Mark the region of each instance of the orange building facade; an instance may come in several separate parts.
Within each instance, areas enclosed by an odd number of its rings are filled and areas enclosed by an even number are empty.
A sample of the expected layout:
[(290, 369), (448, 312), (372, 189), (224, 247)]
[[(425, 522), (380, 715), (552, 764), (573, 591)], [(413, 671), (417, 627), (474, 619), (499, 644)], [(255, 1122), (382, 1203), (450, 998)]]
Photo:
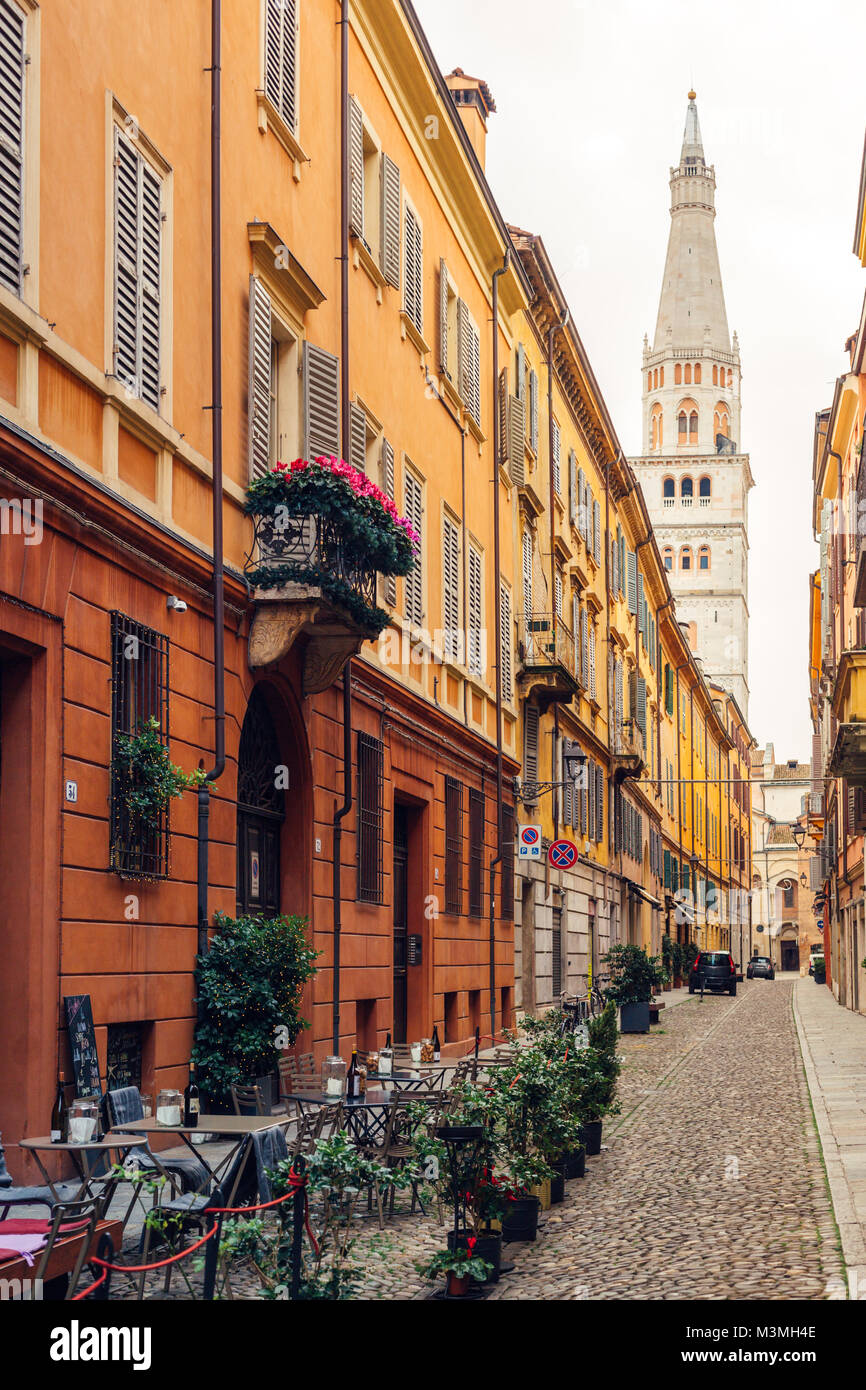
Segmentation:
[[(2, 1125), (5, 1142), (45, 1130), (59, 1065), (71, 1077), (62, 998), (90, 994), (102, 1081), (126, 1074), (146, 1091), (183, 1083), (194, 1029), (194, 961), (200, 938), (196, 794), (175, 801), (166, 833), (146, 846), (129, 844), (111, 775), (115, 739), (150, 714), (183, 770), (212, 769), (219, 754), (214, 699), (213, 440), (221, 423), (226, 764), (210, 799), (206, 912), (279, 911), (307, 916), (320, 967), (306, 994), (303, 1051), (362, 1046), (439, 1031), (447, 1053), (510, 1022), (514, 1005), (512, 781), (519, 767), (512, 655), (514, 556), (507, 480), (494, 465), (494, 355), (513, 351), (511, 319), (527, 307), (529, 288), (516, 256), (504, 268), (508, 232), (483, 176), (484, 135), (493, 100), (483, 83), (440, 75), (409, 3), (195, 3), (139, 17), (134, 39), (104, 0), (48, 7), (31, 0), (0, 0), (6, 108), (0, 300), (0, 1024)], [(254, 536), (243, 507), (248, 480), (276, 461), (323, 453), (347, 456), (390, 495), (422, 536), (420, 567), (405, 579), (377, 583), (390, 622), (375, 644), (318, 593), (252, 591), (243, 574)], [(212, 10), (221, 10), (220, 403), (212, 376)], [(339, 1023), (334, 1012), (334, 838), (341, 829)], [(342, 257), (341, 110), (345, 109), (348, 254)], [(348, 780), (343, 755), (347, 691), (351, 716)]]

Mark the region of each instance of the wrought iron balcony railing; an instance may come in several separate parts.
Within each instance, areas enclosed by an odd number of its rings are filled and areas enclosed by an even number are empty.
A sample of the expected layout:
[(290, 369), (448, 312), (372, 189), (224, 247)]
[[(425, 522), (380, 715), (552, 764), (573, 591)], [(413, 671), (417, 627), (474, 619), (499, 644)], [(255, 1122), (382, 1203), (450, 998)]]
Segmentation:
[(519, 650), (524, 667), (537, 669), (559, 667), (576, 679), (575, 651), (575, 641), (573, 633), (561, 616), (555, 613), (539, 613), (533, 612), (518, 616), (518, 632)]
[(645, 742), (643, 732), (636, 719), (623, 720), (614, 730), (614, 755), (619, 758), (636, 759), (643, 763), (645, 756)]
[(376, 602), (376, 572), (360, 557), (350, 552), (344, 543), (340, 525), (332, 520), (308, 514), (292, 515), (281, 509), (275, 514), (254, 516), (254, 544), (246, 566), (247, 572), (289, 569), (286, 580), (315, 587), (321, 575), (339, 582), (354, 592), (372, 608)]

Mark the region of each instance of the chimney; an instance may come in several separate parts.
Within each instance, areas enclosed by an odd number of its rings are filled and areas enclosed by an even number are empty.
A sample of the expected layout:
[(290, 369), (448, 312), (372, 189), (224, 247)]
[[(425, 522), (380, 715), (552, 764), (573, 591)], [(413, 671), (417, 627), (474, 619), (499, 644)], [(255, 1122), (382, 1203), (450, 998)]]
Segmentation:
[(481, 167), (485, 167), (487, 120), (489, 114), (497, 110), (489, 88), (484, 80), (467, 76), (461, 68), (455, 68), (445, 79)]

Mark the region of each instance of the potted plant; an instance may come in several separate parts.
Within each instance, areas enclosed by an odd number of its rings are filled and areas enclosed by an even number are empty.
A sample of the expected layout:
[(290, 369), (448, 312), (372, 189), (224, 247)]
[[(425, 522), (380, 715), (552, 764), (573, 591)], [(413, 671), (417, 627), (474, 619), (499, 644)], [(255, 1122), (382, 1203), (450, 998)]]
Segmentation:
[(309, 1026), (299, 1011), (304, 984), (316, 971), (315, 961), (318, 953), (307, 944), (307, 919), (295, 916), (279, 916), (270, 919), (248, 916), (233, 919), (217, 912), (215, 919), (217, 930), (207, 954), (197, 957), (196, 968), (198, 1018), (192, 1059), (195, 1063), (203, 1092), (209, 1097), (208, 1107), (229, 1105), (231, 1084), (269, 1083), (275, 1069), (277, 1029), (284, 1029), (288, 1047), (294, 1043), (301, 1030)]
[[(813, 972), (813, 978), (816, 983), (826, 984), (826, 966), (825, 957), (821, 956), (815, 956), (812, 962)], [(866, 968), (866, 960), (861, 963)]]
[(675, 950), (677, 945), (667, 933), (662, 939), (661, 946), (661, 955), (664, 972), (664, 979), (662, 985), (663, 991), (670, 991), (675, 973)]
[(681, 988), (683, 984), (683, 949), (681, 943), (674, 941), (672, 948), (672, 962), (673, 988)]
[(451, 1297), (466, 1297), (473, 1282), (480, 1284), (486, 1282), (492, 1270), (491, 1264), (476, 1253), (476, 1237), (468, 1236), (466, 1245), (439, 1251), (419, 1270), (425, 1277), (432, 1280), (443, 1274), (446, 1276), (446, 1296)]
[(605, 957), (605, 963), (611, 967), (611, 983), (605, 991), (605, 998), (619, 1006), (622, 1033), (648, 1032), (650, 1025), (650, 1012), (649, 1003), (655, 988), (659, 986), (663, 977), (659, 957), (649, 956), (645, 949), (631, 944), (618, 944), (613, 946)]

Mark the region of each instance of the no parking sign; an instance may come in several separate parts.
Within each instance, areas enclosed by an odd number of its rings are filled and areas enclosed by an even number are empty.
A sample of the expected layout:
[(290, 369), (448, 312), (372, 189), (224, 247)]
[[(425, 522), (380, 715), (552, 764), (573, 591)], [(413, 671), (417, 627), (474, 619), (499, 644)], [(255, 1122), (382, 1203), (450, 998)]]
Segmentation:
[(575, 843), (566, 839), (557, 839), (550, 846), (548, 853), (548, 860), (552, 867), (562, 869), (572, 868), (577, 859), (577, 849)]
[(525, 825), (520, 828), (518, 840), (518, 857), (522, 859), (541, 860), (542, 837), (540, 825)]

